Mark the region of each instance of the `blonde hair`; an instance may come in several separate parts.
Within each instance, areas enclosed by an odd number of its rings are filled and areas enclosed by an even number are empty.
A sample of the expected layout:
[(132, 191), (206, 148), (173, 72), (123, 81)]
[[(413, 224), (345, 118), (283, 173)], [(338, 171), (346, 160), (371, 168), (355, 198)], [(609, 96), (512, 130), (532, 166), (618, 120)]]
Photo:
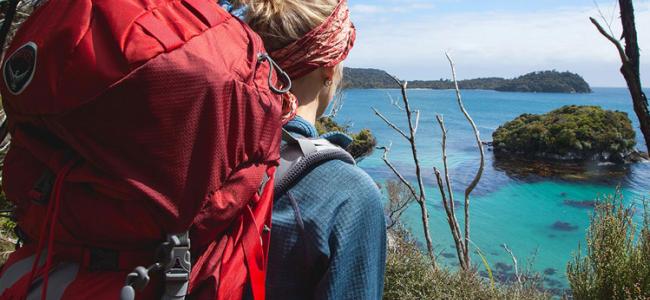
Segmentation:
[(301, 38), (310, 31), (324, 22), (332, 13), (340, 0), (236, 0), (232, 2), (236, 6), (247, 5), (245, 19), (249, 26), (261, 36), (268, 51), (273, 51), (284, 47)]

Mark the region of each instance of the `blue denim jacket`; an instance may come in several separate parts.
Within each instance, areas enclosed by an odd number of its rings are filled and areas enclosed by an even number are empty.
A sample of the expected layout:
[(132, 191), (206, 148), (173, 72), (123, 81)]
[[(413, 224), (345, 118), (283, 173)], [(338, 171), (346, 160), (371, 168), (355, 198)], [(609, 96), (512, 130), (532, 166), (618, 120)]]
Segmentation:
[[(360, 168), (334, 159), (315, 168), (285, 194), (276, 196), (273, 211), (271, 239), (267, 280), (267, 299), (382, 299), (383, 279), (385, 267), (386, 243), (385, 222), (380, 193), (374, 181)], [(298, 117), (285, 126), (289, 132), (306, 137), (317, 137), (316, 128), (304, 119)], [(351, 141), (340, 134), (322, 136), (337, 144), (346, 144)]]

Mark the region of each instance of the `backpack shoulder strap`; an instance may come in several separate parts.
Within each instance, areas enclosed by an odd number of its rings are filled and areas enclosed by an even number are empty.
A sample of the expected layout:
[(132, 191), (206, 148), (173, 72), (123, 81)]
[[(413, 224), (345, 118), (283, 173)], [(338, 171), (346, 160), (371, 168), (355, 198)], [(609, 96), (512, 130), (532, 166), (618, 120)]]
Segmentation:
[(285, 143), (282, 145), (280, 155), (280, 163), (275, 175), (275, 193), (276, 197), (284, 194), (304, 176), (317, 166), (328, 161), (335, 160), (340, 160), (350, 164), (355, 165), (356, 163), (354, 159), (348, 152), (325, 139), (319, 139), (301, 138), (293, 136), (284, 129), (282, 133), (282, 138)]

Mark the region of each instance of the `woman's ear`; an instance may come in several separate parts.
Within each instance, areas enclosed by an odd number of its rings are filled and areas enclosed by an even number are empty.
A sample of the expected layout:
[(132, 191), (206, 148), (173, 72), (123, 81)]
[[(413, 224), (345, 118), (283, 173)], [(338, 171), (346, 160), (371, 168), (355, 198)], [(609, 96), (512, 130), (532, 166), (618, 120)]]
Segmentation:
[(322, 68), (323, 80), (326, 81), (328, 80), (331, 81), (334, 79), (335, 72), (336, 67), (324, 67)]

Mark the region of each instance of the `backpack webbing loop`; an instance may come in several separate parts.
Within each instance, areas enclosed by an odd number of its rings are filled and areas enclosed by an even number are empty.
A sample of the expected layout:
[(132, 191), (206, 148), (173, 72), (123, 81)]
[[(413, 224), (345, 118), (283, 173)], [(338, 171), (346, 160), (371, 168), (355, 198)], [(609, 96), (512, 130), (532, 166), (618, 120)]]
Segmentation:
[(121, 300), (131, 300), (135, 299), (135, 291), (143, 290), (148, 284), (150, 280), (149, 272), (164, 271), (165, 289), (162, 299), (167, 300), (180, 300), (184, 299), (188, 292), (191, 267), (190, 245), (189, 232), (183, 232), (185, 233), (168, 235), (167, 240), (161, 244), (159, 249), (160, 259), (161, 260), (146, 268), (142, 266), (136, 267), (132, 272), (127, 275), (125, 284), (121, 290), (120, 297)]

